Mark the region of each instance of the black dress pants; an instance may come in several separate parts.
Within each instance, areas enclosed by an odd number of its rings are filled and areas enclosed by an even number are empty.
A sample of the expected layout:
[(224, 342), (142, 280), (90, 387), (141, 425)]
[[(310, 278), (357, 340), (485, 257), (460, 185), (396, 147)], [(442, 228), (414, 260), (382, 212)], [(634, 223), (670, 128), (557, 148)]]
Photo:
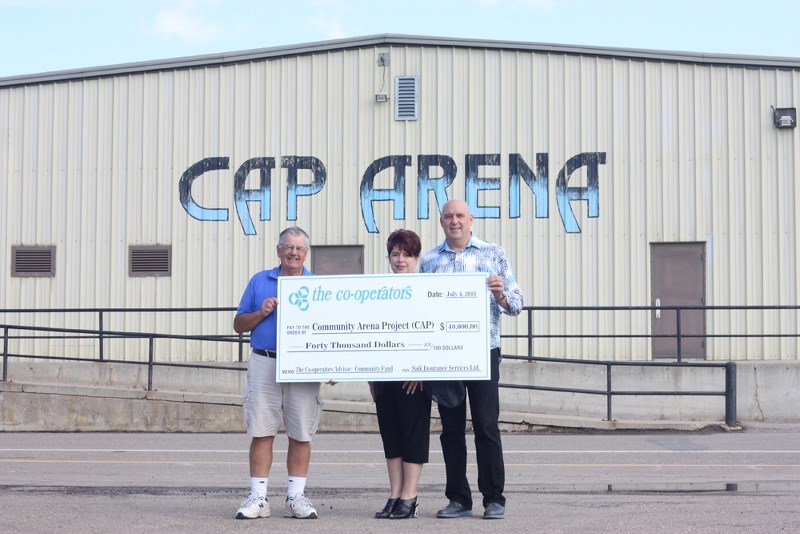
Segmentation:
[(429, 454), (431, 401), (422, 390), (418, 389), (410, 396), (403, 388), (403, 382), (397, 381), (379, 383), (377, 388), (379, 392), (376, 399), (376, 410), (379, 427), (384, 449), (385, 459), (401, 457), (403, 462), (422, 464), (429, 462)]
[(453, 408), (439, 406), (442, 428), (441, 443), (446, 469), (446, 497), (471, 509), (473, 504), (470, 486), (466, 474), (467, 454), (466, 443), (466, 402), (469, 401), (473, 427), (478, 469), (478, 487), (483, 496), (483, 506), (494, 502), (505, 505), (504, 488), (505, 476), (501, 437), (498, 424), (499, 416), (499, 393), (498, 389), (499, 377), (500, 349), (491, 349), (491, 379), (481, 381), (464, 381), (467, 393), (467, 397), (461, 405)]

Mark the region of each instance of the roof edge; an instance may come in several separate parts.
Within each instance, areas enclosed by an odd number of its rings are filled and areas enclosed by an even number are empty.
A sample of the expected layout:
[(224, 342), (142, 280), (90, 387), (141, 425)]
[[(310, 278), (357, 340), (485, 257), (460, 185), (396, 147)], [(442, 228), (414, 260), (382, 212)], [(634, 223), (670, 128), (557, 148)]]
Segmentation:
[(394, 34), (375, 35), (322, 41), (230, 52), (172, 58), (30, 74), (0, 78), (0, 87), (64, 81), (138, 73), (243, 63), (261, 60), (331, 51), (378, 46), (419, 46), (465, 48), (479, 48), (493, 50), (508, 50), (658, 61), (737, 66), (755, 68), (800, 69), (800, 58), (725, 54), (574, 45), (528, 42), (421, 36)]

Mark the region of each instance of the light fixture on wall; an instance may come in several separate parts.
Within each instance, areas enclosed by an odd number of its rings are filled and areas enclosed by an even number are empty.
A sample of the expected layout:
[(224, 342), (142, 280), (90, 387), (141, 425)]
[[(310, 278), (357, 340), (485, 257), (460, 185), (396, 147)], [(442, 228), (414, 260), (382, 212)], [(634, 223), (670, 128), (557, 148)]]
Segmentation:
[(797, 125), (797, 115), (796, 108), (776, 108), (771, 106), (773, 111), (773, 122), (775, 127), (779, 129), (790, 128), (795, 128)]
[(375, 95), (375, 103), (384, 103), (388, 102), (389, 98), (388, 94), (383, 92), (385, 86), (386, 76), (386, 69), (389, 64), (389, 52), (379, 52), (377, 58), (377, 65), (382, 67), (382, 85), (378, 92)]

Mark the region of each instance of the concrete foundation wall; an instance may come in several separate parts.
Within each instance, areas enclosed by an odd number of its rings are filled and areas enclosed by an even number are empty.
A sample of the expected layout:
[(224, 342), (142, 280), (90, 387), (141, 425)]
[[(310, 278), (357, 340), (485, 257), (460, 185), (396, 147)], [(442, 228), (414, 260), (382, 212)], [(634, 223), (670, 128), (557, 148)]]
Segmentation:
[[(212, 432), (244, 431), (241, 414), (241, 397), (247, 382), (243, 370), (203, 369), (156, 367), (153, 373), (153, 390), (147, 391), (147, 366), (80, 362), (9, 362), (8, 382), (0, 382), (0, 431), (129, 431)], [(651, 428), (724, 422), (725, 418), (725, 396), (614, 396), (611, 421), (606, 420), (606, 396), (599, 395), (501, 388), (501, 420), (508, 430), (524, 430), (532, 425), (607, 428), (621, 428), (624, 423)], [(760, 362), (737, 364), (737, 421), (800, 422), (800, 364)], [(724, 391), (724, 369), (645, 367), (615, 367), (611, 377), (613, 390), (639, 390)], [(532, 384), (545, 387), (571, 387), (605, 391), (606, 374), (603, 366), (550, 363), (502, 362), (500, 383), (517, 385)], [(321, 426), (322, 431), (376, 431), (374, 408), (365, 382), (343, 382), (334, 386), (322, 385), (326, 405)]]

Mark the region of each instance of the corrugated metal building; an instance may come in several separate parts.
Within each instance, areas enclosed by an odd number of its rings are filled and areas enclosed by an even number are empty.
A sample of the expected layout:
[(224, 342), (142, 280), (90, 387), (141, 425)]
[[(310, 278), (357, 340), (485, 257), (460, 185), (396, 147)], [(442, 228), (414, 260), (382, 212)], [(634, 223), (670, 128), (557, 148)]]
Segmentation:
[[(234, 307), (252, 272), (275, 264), (274, 244), (281, 228), (297, 224), (312, 235), (311, 265), (319, 272), (388, 272), (384, 242), (391, 231), (402, 226), (419, 232), (426, 250), (443, 240), (437, 211), (446, 198), (465, 198), (474, 209), (476, 234), (506, 247), (529, 306), (798, 305), (798, 229), (800, 134), (792, 125), (800, 98), (800, 59), (734, 56), (383, 35), (293, 46), (0, 79), (0, 191), (2, 235), (0, 291), (4, 308), (141, 307)], [(569, 334), (536, 342), (535, 354), (604, 359), (651, 359), (671, 350), (646, 337), (615, 339), (606, 335), (659, 332), (653, 312), (575, 312), (536, 314), (536, 331)], [(685, 333), (799, 331), (794, 310), (718, 310), (685, 315)], [(798, 359), (796, 338), (710, 338), (708, 345), (687, 340), (686, 354), (711, 359)], [(231, 332), (231, 315), (144, 314), (117, 316), (106, 329), (218, 334)], [(46, 325), (96, 328), (96, 317), (52, 314), (38, 319)], [(190, 342), (170, 350), (173, 360), (213, 358)], [(525, 319), (504, 319), (504, 334), (525, 332)], [(525, 342), (509, 342), (506, 352), (526, 353)], [(79, 342), (66, 342), (64, 352), (74, 351)]]

